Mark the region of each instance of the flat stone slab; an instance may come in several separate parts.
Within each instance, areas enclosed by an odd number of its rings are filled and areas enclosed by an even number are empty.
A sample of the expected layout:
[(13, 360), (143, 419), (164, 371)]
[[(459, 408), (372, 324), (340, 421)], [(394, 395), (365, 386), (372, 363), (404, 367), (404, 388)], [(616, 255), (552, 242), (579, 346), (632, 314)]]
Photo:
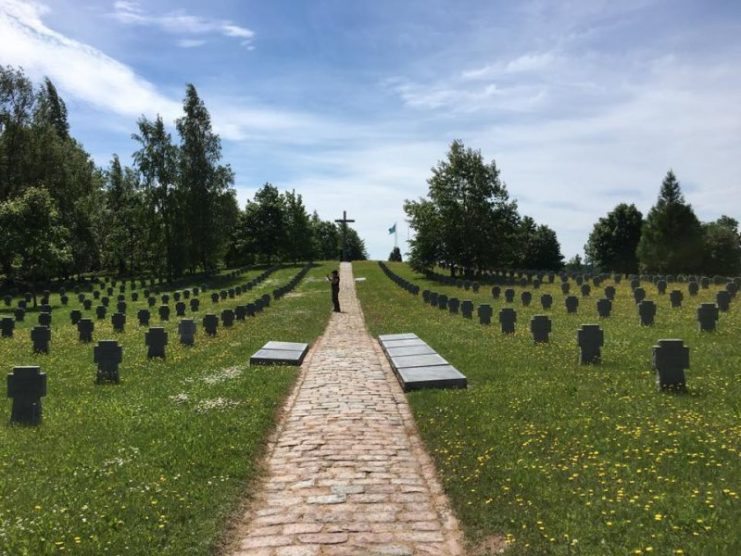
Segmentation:
[(467, 378), (450, 364), (426, 343), (413, 333), (383, 335), (379, 336), (379, 341), (404, 391), (416, 390), (426, 388), (467, 388)]
[(425, 343), (424, 345), (404, 347), (391, 347), (386, 349), (387, 354), (392, 357), (400, 357), (412, 355), (420, 355), (435, 354), (435, 351), (427, 345)]
[(310, 346), (305, 343), (270, 341), (250, 357), (250, 365), (287, 365), (300, 366)]
[(455, 368), (450, 365), (440, 365), (438, 366), (418, 367), (397, 369), (396, 373), (404, 391), (409, 391), (427, 388), (467, 388), (467, 378)]

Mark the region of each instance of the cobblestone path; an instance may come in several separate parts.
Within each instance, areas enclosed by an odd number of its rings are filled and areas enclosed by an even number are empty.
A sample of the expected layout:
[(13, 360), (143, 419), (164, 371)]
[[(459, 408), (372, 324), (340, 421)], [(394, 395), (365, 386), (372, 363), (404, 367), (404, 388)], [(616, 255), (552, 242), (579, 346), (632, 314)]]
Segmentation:
[(326, 330), (305, 360), (297, 385), (288, 402), (268, 455), (268, 475), (252, 508), (245, 517), (240, 541), (234, 554), (276, 556), (330, 554), (372, 555), (462, 555), (460, 531), (437, 480), (432, 462), (423, 447), (404, 396), (380, 348), (367, 331), (356, 294), (351, 264), (342, 262), (340, 300), (343, 313), (333, 313)]

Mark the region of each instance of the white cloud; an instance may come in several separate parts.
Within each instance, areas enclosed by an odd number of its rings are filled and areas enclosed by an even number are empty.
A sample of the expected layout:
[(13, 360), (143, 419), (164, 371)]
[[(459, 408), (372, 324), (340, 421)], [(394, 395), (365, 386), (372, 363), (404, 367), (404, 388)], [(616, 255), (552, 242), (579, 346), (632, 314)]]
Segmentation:
[(190, 15), (180, 10), (161, 15), (146, 14), (138, 2), (126, 1), (116, 1), (114, 5), (114, 10), (111, 17), (123, 24), (155, 27), (165, 32), (173, 34), (189, 34), (193, 35), (214, 34), (243, 39), (242, 45), (249, 45), (255, 36), (253, 31), (245, 27), (239, 26), (228, 20), (216, 20)]
[(200, 39), (181, 39), (177, 41), (177, 45), (182, 48), (191, 48), (198, 47), (204, 45), (207, 41)]

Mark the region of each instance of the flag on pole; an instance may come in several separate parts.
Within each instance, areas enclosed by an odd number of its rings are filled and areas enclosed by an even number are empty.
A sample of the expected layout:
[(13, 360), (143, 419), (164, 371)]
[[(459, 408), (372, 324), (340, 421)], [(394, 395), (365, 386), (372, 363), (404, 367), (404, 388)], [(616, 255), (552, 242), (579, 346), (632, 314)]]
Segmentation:
[(389, 234), (394, 234), (396, 231), (396, 222), (392, 227), (388, 229)]

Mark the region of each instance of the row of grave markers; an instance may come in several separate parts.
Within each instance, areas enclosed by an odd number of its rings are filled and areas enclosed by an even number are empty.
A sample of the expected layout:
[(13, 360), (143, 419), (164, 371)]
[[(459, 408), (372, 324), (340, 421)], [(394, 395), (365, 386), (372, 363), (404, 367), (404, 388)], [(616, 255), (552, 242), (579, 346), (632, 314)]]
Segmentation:
[[(42, 405), (41, 398), (47, 394), (47, 376), (39, 366), (17, 366), (7, 377), (7, 396), (12, 398), (11, 421), (25, 424), (36, 425), (40, 423), (42, 418)], [(96, 382), (120, 383), (119, 366), (123, 359), (123, 348), (114, 340), (100, 340), (93, 350), (93, 362), (97, 365)], [(165, 349), (169, 339), (167, 331), (161, 327), (151, 327), (145, 334), (145, 344), (148, 349), (147, 358), (166, 358)], [(272, 300), (278, 300), (294, 289), (312, 267), (313, 263), (309, 263), (284, 285), (273, 290)], [(184, 345), (194, 345), (197, 326), (193, 319), (182, 319), (177, 326), (180, 342)], [(35, 352), (48, 353), (48, 346), (51, 336), (51, 330), (46, 327), (35, 327), (32, 331)], [(239, 306), (233, 310), (225, 309), (221, 314), (223, 326), (233, 326), (234, 319), (243, 320), (248, 313), (246, 306)], [(207, 335), (216, 336), (220, 318), (213, 314), (206, 314), (202, 320), (202, 325)], [(92, 321), (88, 319), (79, 319), (80, 341), (87, 342), (92, 341)], [(254, 305), (258, 313), (270, 305), (271, 296), (265, 293)]]

